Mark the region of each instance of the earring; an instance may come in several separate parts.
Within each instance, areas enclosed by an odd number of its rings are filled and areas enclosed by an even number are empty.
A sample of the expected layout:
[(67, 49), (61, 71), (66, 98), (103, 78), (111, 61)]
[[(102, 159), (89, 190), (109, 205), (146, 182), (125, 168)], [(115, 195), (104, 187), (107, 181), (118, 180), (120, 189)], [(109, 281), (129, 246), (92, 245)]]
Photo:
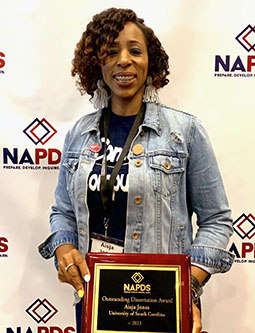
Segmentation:
[(152, 78), (149, 76), (148, 75), (146, 82), (146, 86), (143, 98), (143, 102), (155, 102), (156, 104), (160, 104), (160, 100), (156, 89), (152, 84)]
[(101, 109), (108, 106), (108, 94), (104, 86), (105, 85), (103, 80), (101, 79), (100, 78), (97, 82), (97, 87), (98, 87), (94, 92), (94, 94), (90, 101), (93, 105), (96, 110), (99, 109)]

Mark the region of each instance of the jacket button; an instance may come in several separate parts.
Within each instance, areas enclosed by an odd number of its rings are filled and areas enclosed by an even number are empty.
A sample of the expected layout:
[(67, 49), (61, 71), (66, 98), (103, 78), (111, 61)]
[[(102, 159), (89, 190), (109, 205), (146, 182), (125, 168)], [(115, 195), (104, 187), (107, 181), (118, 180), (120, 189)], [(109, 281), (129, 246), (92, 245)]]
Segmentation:
[(142, 165), (142, 161), (140, 160), (136, 160), (135, 163), (136, 166), (138, 167)]
[(143, 137), (145, 133), (145, 131), (143, 130), (141, 130), (140, 135), (141, 136)]
[(165, 165), (164, 165), (167, 170), (169, 170), (171, 167), (171, 165), (167, 159), (165, 162)]
[(136, 202), (134, 203), (138, 205), (141, 204), (142, 200), (142, 198), (138, 196), (134, 198), (136, 199), (134, 201)]
[(136, 144), (133, 148), (132, 150), (135, 156), (136, 155), (141, 155), (143, 153), (144, 149), (143, 145), (139, 144)]
[(136, 240), (137, 239), (139, 238), (139, 234), (136, 232), (135, 231), (132, 235), (132, 238)]

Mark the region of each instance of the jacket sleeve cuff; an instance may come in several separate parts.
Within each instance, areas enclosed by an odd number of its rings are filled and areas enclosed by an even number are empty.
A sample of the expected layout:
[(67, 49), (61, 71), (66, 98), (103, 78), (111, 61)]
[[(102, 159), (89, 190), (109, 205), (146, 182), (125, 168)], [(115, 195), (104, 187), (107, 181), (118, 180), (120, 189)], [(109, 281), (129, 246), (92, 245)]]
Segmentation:
[(45, 241), (38, 246), (39, 253), (40, 253), (43, 258), (48, 259), (54, 256), (55, 252), (55, 251), (60, 245), (69, 244), (73, 245), (74, 247), (78, 248), (78, 243), (77, 236), (74, 232), (61, 230), (56, 232), (55, 232), (48, 237)]
[(231, 267), (234, 261), (234, 255), (226, 250), (213, 247), (204, 246), (192, 246), (187, 252), (191, 257), (191, 264), (199, 267), (203, 269), (210, 274), (221, 273), (227, 272)]

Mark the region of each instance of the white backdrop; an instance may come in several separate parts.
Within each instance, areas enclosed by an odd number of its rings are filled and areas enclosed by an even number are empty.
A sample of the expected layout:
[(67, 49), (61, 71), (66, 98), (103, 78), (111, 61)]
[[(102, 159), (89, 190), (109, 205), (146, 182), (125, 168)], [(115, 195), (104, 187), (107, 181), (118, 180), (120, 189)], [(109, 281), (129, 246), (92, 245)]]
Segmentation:
[[(206, 287), (202, 298), (204, 329), (211, 333), (250, 333), (255, 331), (253, 322), (254, 310), (254, 233), (254, 145), (255, 141), (254, 122), (254, 100), (255, 68), (251, 67), (251, 76), (247, 78), (247, 58), (254, 62), (255, 48), (248, 52), (244, 46), (255, 45), (254, 17), (255, 1), (209, 0), (183, 0), (155, 1), (151, 4), (144, 0), (115, 1), (49, 0), (2, 0), (0, 15), (0, 61), (1, 157), (0, 161), (1, 173), (0, 284), (0, 333), (25, 333), (30, 326), (32, 332), (68, 333), (74, 331), (73, 299), (71, 287), (60, 284), (52, 261), (44, 261), (37, 252), (37, 246), (49, 233), (48, 215), (57, 178), (57, 166), (47, 159), (51, 149), (61, 149), (65, 133), (79, 117), (92, 110), (87, 96), (81, 97), (76, 89), (70, 71), (74, 48), (87, 24), (93, 15), (108, 7), (114, 6), (134, 9), (156, 33), (170, 57), (171, 83), (160, 92), (163, 103), (198, 116), (207, 128), (217, 156), (235, 221), (235, 233), (228, 246), (237, 256), (237, 261), (229, 273), (213, 277)], [(224, 71), (222, 66), (215, 73), (215, 58), (218, 54), (225, 62), (226, 54), (230, 56), (231, 69), (238, 55), (246, 70)], [(235, 39), (243, 31), (239, 39), (243, 45)], [(36, 154), (44, 158), (36, 160)], [(56, 160), (57, 152), (51, 156)], [(233, 76), (241, 73), (245, 76)], [(53, 128), (58, 132), (49, 138), (54, 133)]]

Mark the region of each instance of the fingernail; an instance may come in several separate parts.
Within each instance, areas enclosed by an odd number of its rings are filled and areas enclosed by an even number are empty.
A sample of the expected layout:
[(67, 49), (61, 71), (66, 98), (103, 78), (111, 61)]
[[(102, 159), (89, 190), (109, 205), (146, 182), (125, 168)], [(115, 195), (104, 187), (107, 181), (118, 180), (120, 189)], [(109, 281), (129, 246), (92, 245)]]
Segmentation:
[(84, 278), (85, 282), (89, 282), (90, 280), (90, 275), (89, 274), (85, 274)]
[(78, 293), (78, 295), (81, 299), (84, 295), (84, 291), (83, 290), (79, 290)]

